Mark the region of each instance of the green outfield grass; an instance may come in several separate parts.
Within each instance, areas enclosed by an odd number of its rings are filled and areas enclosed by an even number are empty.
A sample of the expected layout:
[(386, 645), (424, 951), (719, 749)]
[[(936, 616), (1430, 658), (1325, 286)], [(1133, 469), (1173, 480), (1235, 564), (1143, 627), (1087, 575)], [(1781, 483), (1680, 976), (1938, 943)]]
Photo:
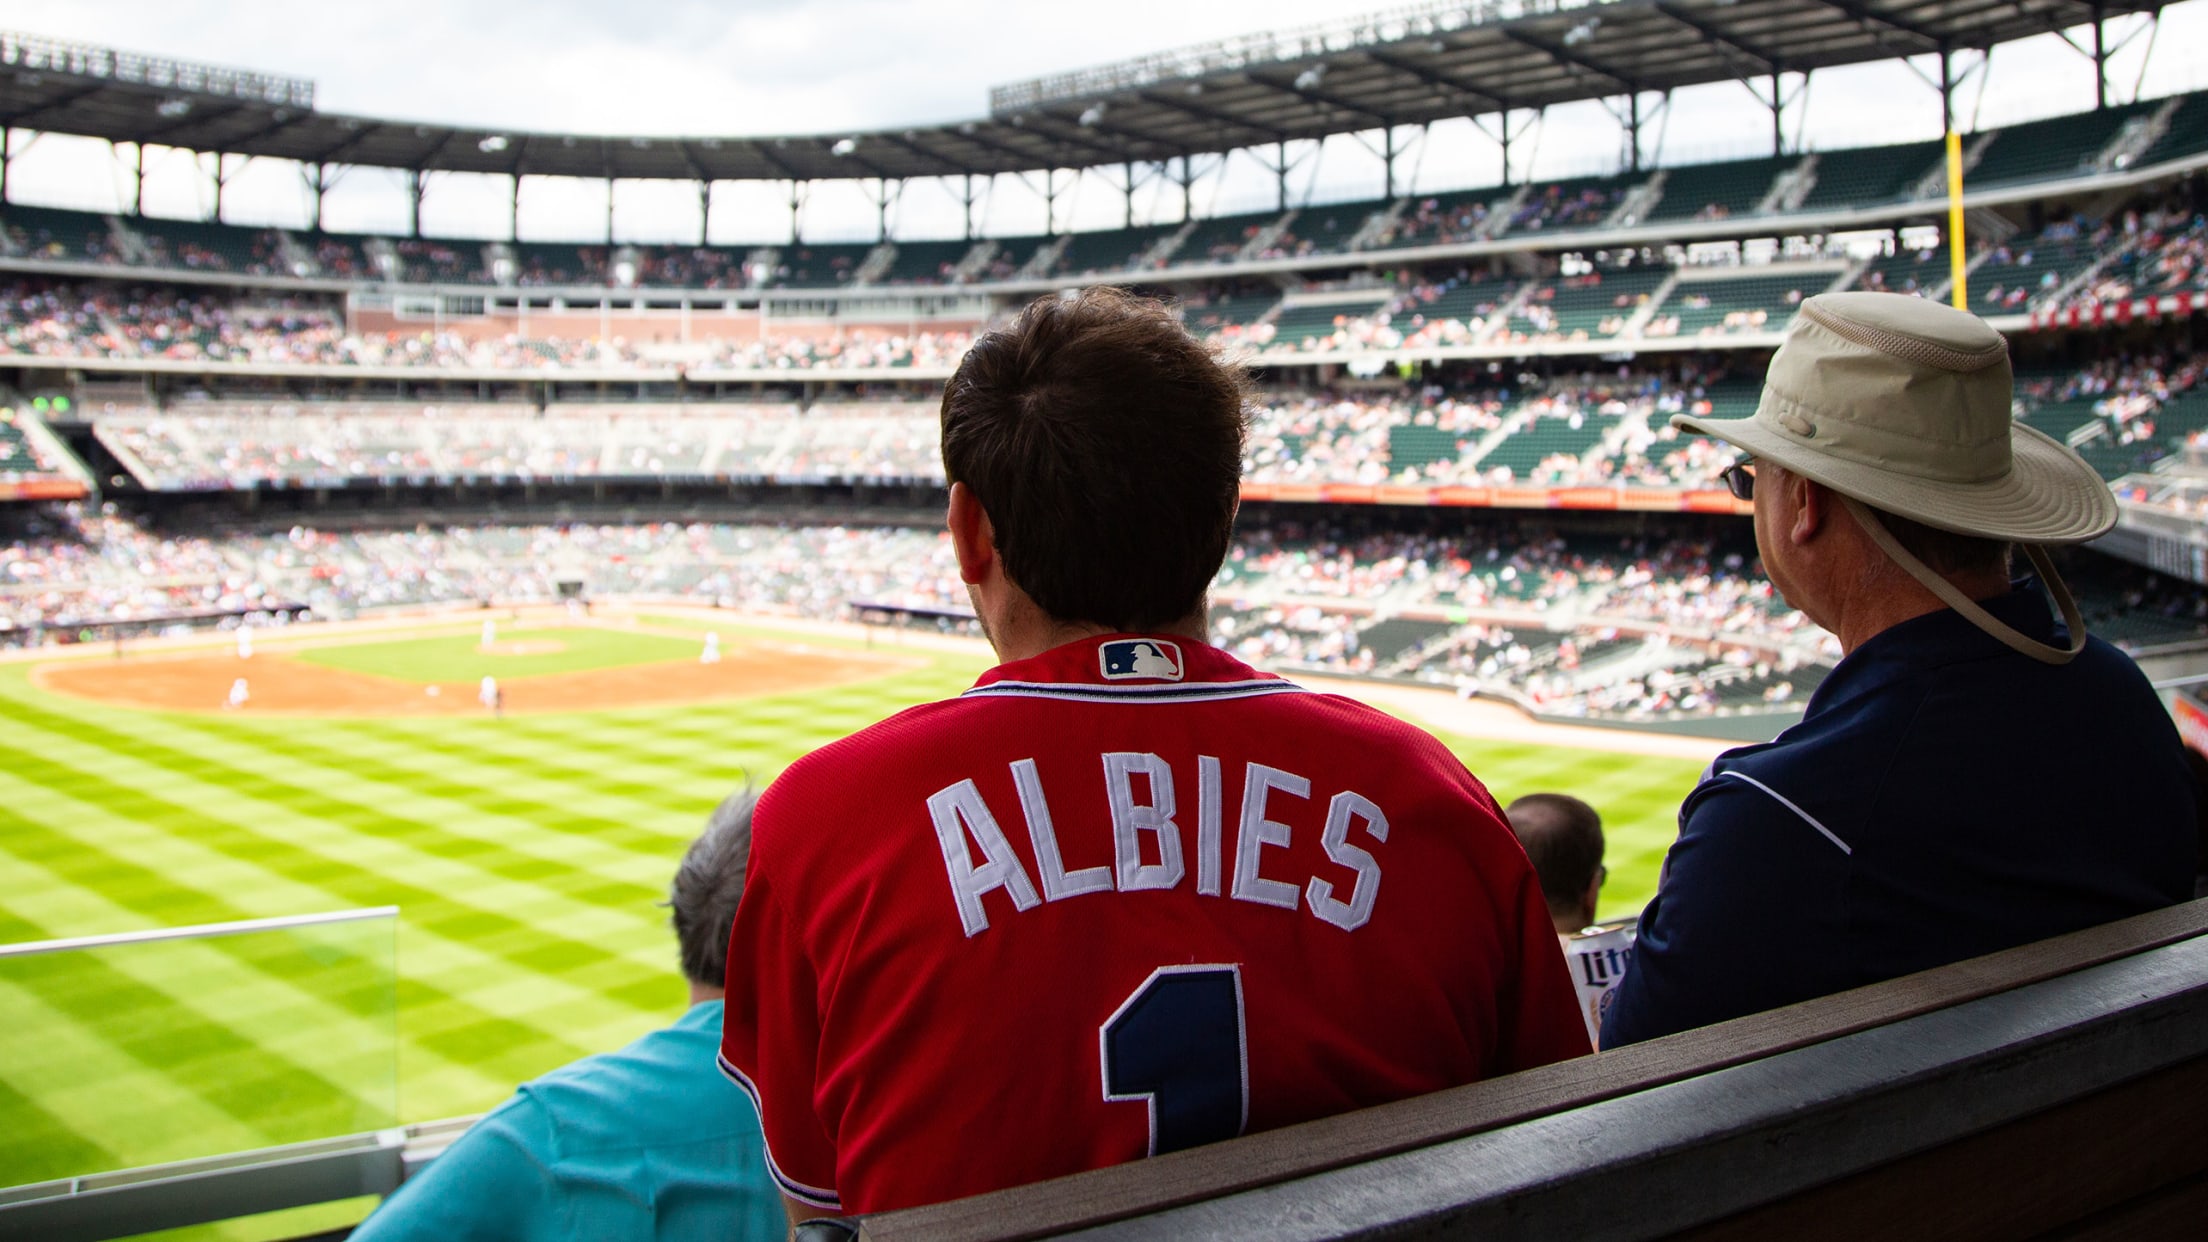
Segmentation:
[[(678, 856), (717, 800), (748, 778), (764, 782), (796, 756), (917, 701), (970, 685), (981, 657), (906, 647), (923, 665), (856, 685), (678, 709), (470, 718), (256, 719), (249, 714), (161, 715), (48, 696), (31, 685), (24, 665), (0, 666), (0, 943), (393, 904), (399, 907), (396, 982), (379, 991), (373, 974), (341, 946), (322, 945), (319, 975), (297, 950), (215, 942), (194, 948), (177, 967), (89, 963), (65, 980), (59, 959), (47, 959), (43, 981), (0, 970), (0, 1185), (301, 1138), (300, 1129), (343, 1129), (392, 1106), (373, 1073), (316, 1061), (315, 1029), (383, 1020), (379, 1006), (396, 1002), (396, 1103), (398, 1121), (474, 1113), (498, 1103), (521, 1079), (623, 1043), (680, 1012), (673, 942), (658, 904)], [(1651, 892), (1676, 812), (1700, 762), (1449, 738), (1450, 743), (1504, 802), (1536, 789), (1585, 796), (1606, 815), (1610, 875), (1605, 916), (1637, 910)], [(469, 680), (483, 672), (476, 633), (318, 648), (305, 658), (405, 680)], [(698, 640), (580, 628), (503, 632), (501, 640), (557, 635), (563, 669), (695, 656)], [(154, 992), (158, 1015), (119, 1033), (98, 1026), (134, 995)]]
[(303, 649), (299, 659), (330, 667), (417, 683), (472, 682), (487, 674), (507, 678), (656, 663), (696, 657), (701, 643), (695, 640), (588, 627), (499, 626), (496, 646), (558, 644), (559, 650), (514, 653), (480, 648), (480, 629), (472, 627), (461, 633)]

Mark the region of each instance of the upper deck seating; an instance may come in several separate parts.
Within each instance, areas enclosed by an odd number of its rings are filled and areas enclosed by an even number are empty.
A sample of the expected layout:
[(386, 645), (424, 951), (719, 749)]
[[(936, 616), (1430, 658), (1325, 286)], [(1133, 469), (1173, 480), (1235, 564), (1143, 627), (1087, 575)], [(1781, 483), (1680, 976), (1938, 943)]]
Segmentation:
[(209, 222), (142, 217), (131, 220), (130, 227), (144, 240), (148, 248), (151, 266), (270, 275), (284, 274), (279, 265), (280, 253), (270, 232)]
[(1289, 227), (1276, 242), (1272, 250), (1284, 256), (1299, 257), (1304, 255), (1341, 253), (1348, 249), (1349, 243), (1375, 212), (1383, 209), (1387, 204), (1370, 200), (1304, 207)]
[(2208, 91), (2186, 95), (2181, 101), (2162, 137), (2144, 153), (2138, 164), (2149, 165), (2178, 159), (2208, 151)]
[(950, 271), (971, 250), (973, 243), (963, 239), (898, 241), (896, 256), (878, 283), (887, 285), (948, 284)]
[(1511, 217), (1508, 233), (1593, 229), (1602, 224), (1628, 189), (1644, 178), (1637, 175), (1588, 178), (1537, 185)]
[(1494, 202), (1506, 197), (1508, 192), (1495, 186), (1428, 196), (1414, 196), (1402, 215), (1369, 248), (1389, 249), (1442, 244), (1471, 240), (1477, 230), (1483, 226)]
[(1820, 153), (1815, 183), (1800, 205), (1803, 211), (1855, 208), (1889, 203), (1902, 197), (1915, 183), (1944, 158), (1943, 145), (1936, 140), (1886, 146), (1837, 150)]
[(12, 248), (31, 258), (86, 262), (119, 262), (105, 218), (89, 213), (11, 204), (0, 205), (0, 229), (4, 229)]
[(782, 248), (780, 266), (772, 283), (778, 287), (795, 289), (833, 287), (847, 284), (854, 272), (873, 248), (873, 243), (820, 244), (816, 243), (799, 243)]
[(1181, 244), (1174, 257), (1174, 264), (1226, 263), (1234, 260), (1240, 251), (1262, 229), (1279, 219), (1281, 211), (1268, 211), (1216, 217), (1202, 220)]
[(515, 264), (514, 283), (525, 286), (598, 285), (606, 283), (605, 258), (602, 249), (569, 244), (524, 242), (512, 244)]
[(1178, 229), (1179, 225), (1151, 226), (1074, 233), (1056, 269), (1067, 274), (1115, 273), (1133, 270), (1139, 260), (1163, 238)]
[[(2023, 181), (2059, 179), (2092, 173), (2094, 160), (2126, 119), (2139, 112), (2143, 105), (2133, 104), (2008, 126), (1998, 131), (1977, 165), (1966, 174), (1966, 185), (1987, 187)], [(1966, 147), (1974, 136), (1965, 136)]]
[(1662, 197), (1645, 219), (1649, 223), (1694, 220), (1718, 220), (1751, 213), (1780, 171), (1799, 161), (1793, 157), (1768, 157), (1675, 167), (1668, 171)]
[(1053, 238), (1044, 235), (997, 238), (998, 251), (977, 278), (984, 280), (999, 280), (1012, 278), (1044, 245), (1051, 244)]

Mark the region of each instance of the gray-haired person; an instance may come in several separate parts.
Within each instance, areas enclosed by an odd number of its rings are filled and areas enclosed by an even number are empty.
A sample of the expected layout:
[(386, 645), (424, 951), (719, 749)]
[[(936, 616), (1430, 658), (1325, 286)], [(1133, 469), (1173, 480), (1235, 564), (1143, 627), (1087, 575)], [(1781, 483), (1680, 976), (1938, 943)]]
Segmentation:
[(717, 1071), (727, 942), (748, 866), (754, 795), (748, 787), (719, 804), (677, 868), (669, 901), (690, 1003), (681, 1019), (614, 1052), (579, 1060), (520, 1087), (514, 1096), (477, 1122), (422, 1174), (406, 1182), (351, 1236), (364, 1242), (391, 1242), (395, 1239), (780, 1239), (788, 1232), (779, 1194), (766, 1172), (759, 1122), (749, 1100)]
[[(1763, 569), (1788, 602), (1839, 638), (1845, 657), (1810, 699), (1804, 720), (1771, 743), (1727, 751), (1688, 797), (1657, 894), (1641, 919), (1633, 963), (1602, 1025), (1607, 1048), (1851, 988), (2176, 903), (2191, 896), (2194, 800), (2173, 722), (2131, 660), (2088, 634), (2042, 546), (2091, 541), (2115, 524), (2116, 504), (2099, 475), (2062, 443), (2012, 421), (2012, 374), (2005, 339), (1972, 314), (1901, 294), (1847, 292), (1808, 299), (1770, 366), (1758, 411), (1743, 420), (1673, 416), (1674, 426), (1729, 442), (1751, 456), (1726, 475), (1736, 495), (1751, 500)], [(2036, 588), (2010, 580), (2011, 550), (2019, 544), (2063, 615), (2058, 625)]]

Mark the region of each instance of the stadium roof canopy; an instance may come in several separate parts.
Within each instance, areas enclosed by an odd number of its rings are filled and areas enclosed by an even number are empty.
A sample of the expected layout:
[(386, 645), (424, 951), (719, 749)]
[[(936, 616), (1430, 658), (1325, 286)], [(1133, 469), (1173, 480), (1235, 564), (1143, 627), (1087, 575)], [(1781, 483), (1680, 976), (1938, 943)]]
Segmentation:
[(1462, 0), (1426, 2), (1371, 16), (1226, 40), (993, 89), (987, 118), (918, 128), (796, 136), (609, 136), (469, 128), (318, 112), (307, 80), (185, 63), (23, 35), (0, 35), (0, 124), (104, 139), (329, 164), (502, 174), (689, 180), (794, 180), (949, 176), (1140, 163), (1400, 125), (1993, 45), (2124, 13), (2158, 10), (2163, 0)]

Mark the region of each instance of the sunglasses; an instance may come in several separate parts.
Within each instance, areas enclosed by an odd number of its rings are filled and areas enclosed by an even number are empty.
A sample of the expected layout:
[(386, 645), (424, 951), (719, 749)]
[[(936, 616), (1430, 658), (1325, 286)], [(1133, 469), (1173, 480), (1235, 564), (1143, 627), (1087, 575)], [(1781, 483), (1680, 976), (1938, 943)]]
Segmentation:
[(1725, 485), (1732, 496), (1741, 501), (1753, 501), (1755, 476), (1752, 472), (1754, 457), (1745, 456), (1719, 474), (1719, 478)]

